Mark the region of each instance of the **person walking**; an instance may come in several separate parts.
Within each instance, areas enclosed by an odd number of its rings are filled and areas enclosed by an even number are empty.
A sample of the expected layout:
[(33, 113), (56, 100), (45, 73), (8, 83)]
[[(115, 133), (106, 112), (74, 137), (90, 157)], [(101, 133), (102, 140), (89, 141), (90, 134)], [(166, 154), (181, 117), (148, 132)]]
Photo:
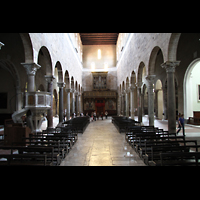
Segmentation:
[(182, 127), (183, 130), (183, 136), (185, 136), (184, 122), (184, 115), (182, 114), (179, 119), (178, 122), (178, 127), (177, 136), (180, 131)]
[(95, 110), (93, 114), (94, 118), (94, 121), (96, 121), (96, 112)]
[(107, 118), (108, 112), (106, 110), (105, 114), (107, 120)]
[(103, 121), (103, 112), (101, 112), (101, 117)]

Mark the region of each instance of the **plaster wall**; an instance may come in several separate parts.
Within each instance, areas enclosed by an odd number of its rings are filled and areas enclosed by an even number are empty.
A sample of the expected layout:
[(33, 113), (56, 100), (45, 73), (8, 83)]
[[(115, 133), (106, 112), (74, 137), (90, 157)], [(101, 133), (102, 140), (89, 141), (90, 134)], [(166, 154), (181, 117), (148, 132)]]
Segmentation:
[[(104, 69), (104, 66), (106, 62), (108, 68), (116, 67), (116, 45), (83, 45), (83, 68), (91, 69), (91, 66), (93, 62), (95, 65), (95, 69)], [(102, 58), (98, 59), (98, 49), (102, 50), (101, 51), (101, 57)]]
[(77, 54), (75, 50), (70, 43), (70, 41), (67, 34), (65, 33), (30, 33), (30, 35), (33, 47), (34, 55), (34, 62), (38, 63), (37, 62), (38, 56), (39, 51), (42, 46), (44, 46), (48, 49), (52, 62), (52, 72), (54, 75), (55, 66), (57, 61), (60, 61), (63, 72), (63, 81), (64, 79), (64, 74), (66, 70), (68, 70), (70, 79), (73, 75), (75, 81), (77, 81), (82, 87), (82, 64), (79, 58), (76, 54)]

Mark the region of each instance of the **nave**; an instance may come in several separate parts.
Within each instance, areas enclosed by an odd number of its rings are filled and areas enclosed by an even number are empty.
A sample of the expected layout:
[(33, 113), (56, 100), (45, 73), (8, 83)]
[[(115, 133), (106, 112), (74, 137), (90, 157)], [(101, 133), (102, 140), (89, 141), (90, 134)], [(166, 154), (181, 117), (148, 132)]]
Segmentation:
[(90, 123), (87, 128), (83, 134), (78, 133), (78, 139), (72, 149), (66, 157), (61, 163), (60, 166), (145, 166), (144, 162), (140, 158), (127, 142), (126, 142), (124, 133), (120, 134), (112, 123), (112, 118), (102, 120), (98, 120)]

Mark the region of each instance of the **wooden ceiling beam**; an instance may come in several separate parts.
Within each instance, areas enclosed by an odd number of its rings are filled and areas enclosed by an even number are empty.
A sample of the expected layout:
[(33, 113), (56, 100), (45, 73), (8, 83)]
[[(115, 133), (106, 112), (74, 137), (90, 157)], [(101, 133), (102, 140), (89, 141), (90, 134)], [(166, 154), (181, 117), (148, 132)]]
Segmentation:
[(101, 44), (101, 45), (106, 44), (111, 44), (116, 45), (117, 40), (118, 36), (118, 33), (80, 33), (80, 35), (82, 42), (83, 45), (94, 45), (92, 44), (96, 45)]

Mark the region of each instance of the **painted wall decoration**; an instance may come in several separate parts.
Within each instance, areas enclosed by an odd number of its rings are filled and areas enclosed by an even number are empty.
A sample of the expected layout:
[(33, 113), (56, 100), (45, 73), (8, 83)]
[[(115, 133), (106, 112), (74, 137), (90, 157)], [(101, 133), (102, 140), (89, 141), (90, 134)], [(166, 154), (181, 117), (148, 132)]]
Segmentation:
[(84, 102), (84, 110), (95, 110), (95, 104), (94, 99), (86, 99)]
[(105, 105), (105, 110), (116, 110), (116, 101), (115, 101), (112, 99), (107, 99)]

